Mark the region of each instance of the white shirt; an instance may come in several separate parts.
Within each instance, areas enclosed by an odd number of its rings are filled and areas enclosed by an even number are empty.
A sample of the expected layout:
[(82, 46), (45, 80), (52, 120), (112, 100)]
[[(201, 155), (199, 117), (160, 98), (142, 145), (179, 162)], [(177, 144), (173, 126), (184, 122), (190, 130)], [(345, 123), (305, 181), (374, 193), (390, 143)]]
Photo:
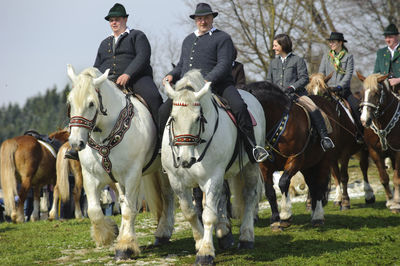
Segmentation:
[[(212, 33), (217, 29), (214, 27), (212, 27), (209, 31), (204, 34), (208, 34), (207, 33), (210, 35), (212, 35)], [(201, 36), (198, 29), (194, 31), (194, 33), (197, 37)]]
[(286, 59), (292, 52), (289, 52), (286, 57), (283, 58), (281, 55), (280, 58), (282, 62), (282, 65), (284, 63)]
[(112, 35), (112, 37), (113, 35), (115, 40), (114, 41), (115, 45), (118, 41), (119, 37), (125, 33), (125, 32), (129, 34), (130, 32), (130, 31), (129, 27), (126, 27), (126, 30), (118, 36), (116, 38), (113, 33)]
[(399, 43), (394, 47), (393, 51), (388, 45), (388, 48), (391, 54), (391, 58), (393, 58), (394, 54), (400, 43)]

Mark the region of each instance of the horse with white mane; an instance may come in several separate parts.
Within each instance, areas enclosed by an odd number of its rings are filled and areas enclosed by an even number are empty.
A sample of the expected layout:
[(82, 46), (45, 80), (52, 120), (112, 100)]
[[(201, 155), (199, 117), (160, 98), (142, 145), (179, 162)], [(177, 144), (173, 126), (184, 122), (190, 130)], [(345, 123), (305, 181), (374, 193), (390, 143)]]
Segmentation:
[[(237, 158), (226, 173), (226, 170), (234, 153), (238, 132), (236, 127), (227, 114), (215, 101), (210, 89), (210, 82), (206, 83), (199, 70), (191, 70), (183, 78), (176, 83), (175, 91), (167, 82), (165, 87), (168, 95), (173, 101), (172, 110), (163, 134), (161, 159), (163, 167), (167, 173), (172, 187), (179, 199), (181, 208), (185, 218), (191, 223), (197, 251), (196, 263), (203, 264), (212, 264), (215, 257), (215, 253), (212, 239), (213, 227), (216, 226), (216, 234), (221, 248), (230, 248), (233, 244), (233, 239), (226, 213), (226, 205), (220, 203), (224, 177), (233, 179), (231, 183), (234, 196), (234, 203), (242, 220), (240, 231), (239, 248), (252, 248), (254, 244), (254, 211), (257, 201), (256, 187), (260, 179), (259, 165), (250, 163), (243, 146), (238, 149), (240, 153), (238, 157), (243, 159), (243, 170)], [(257, 123), (254, 129), (257, 145), (264, 146), (265, 132), (265, 121), (263, 109), (257, 100), (248, 92), (240, 91), (241, 96), (247, 104)], [(199, 185), (205, 195), (205, 204), (202, 216), (204, 228), (198, 218), (192, 202), (192, 188)]]
[(145, 183), (146, 197), (151, 210), (155, 213), (158, 224), (155, 244), (167, 243), (173, 231), (173, 194), (167, 178), (162, 174), (159, 156), (149, 166), (155, 150), (157, 137), (156, 127), (148, 110), (137, 98), (130, 95), (126, 95), (117, 88), (115, 84), (107, 79), (108, 70), (103, 74), (95, 68), (88, 68), (77, 76), (71, 65), (68, 65), (68, 74), (74, 86), (68, 97), (68, 103), (70, 107), (70, 133), (69, 142), (72, 148), (78, 151), (82, 169), (84, 188), (86, 192), (88, 201), (88, 214), (92, 224), (92, 237), (98, 246), (112, 244), (118, 233), (116, 225), (111, 219), (104, 217), (99, 201), (101, 190), (106, 184), (117, 182), (120, 195), (122, 219), (117, 240), (115, 255), (115, 259), (127, 259), (140, 253), (135, 233), (134, 221), (138, 212), (136, 205), (141, 182)]

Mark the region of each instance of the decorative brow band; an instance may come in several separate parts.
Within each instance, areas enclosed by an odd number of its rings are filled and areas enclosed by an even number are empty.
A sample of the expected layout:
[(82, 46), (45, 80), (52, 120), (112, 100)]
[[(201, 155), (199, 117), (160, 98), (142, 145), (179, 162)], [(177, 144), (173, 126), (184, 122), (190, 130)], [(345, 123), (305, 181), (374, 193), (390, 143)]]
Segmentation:
[[(174, 101), (173, 105), (176, 106), (188, 106), (189, 104), (183, 102), (179, 102), (175, 103)], [(199, 102), (195, 102), (190, 105), (196, 106), (200, 106), (200, 103)]]

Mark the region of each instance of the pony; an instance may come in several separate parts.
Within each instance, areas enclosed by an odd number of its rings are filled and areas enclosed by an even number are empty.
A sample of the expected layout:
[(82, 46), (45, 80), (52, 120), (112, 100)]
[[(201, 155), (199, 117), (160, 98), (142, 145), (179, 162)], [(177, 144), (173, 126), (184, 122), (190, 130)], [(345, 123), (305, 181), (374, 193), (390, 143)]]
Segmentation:
[[(191, 225), (197, 253), (195, 264), (210, 264), (214, 263), (215, 253), (212, 236), (214, 225), (219, 245), (221, 249), (230, 248), (233, 244), (233, 238), (226, 210), (226, 203), (221, 198), (223, 187), (224, 177), (232, 179), (230, 184), (234, 199), (233, 205), (241, 219), (239, 242), (239, 248), (252, 248), (254, 244), (254, 210), (258, 201), (257, 196), (257, 184), (260, 178), (258, 165), (250, 163), (243, 146), (240, 145), (238, 157), (242, 160), (236, 159), (229, 168), (230, 162), (234, 153), (238, 136), (237, 129), (227, 112), (223, 111), (216, 102), (210, 89), (211, 82), (206, 83), (199, 70), (190, 70), (176, 83), (175, 90), (167, 82), (164, 89), (173, 103), (171, 113), (163, 134), (161, 155), (162, 165), (167, 173), (171, 185), (179, 200), (182, 212)], [(264, 145), (265, 130), (265, 121), (262, 107), (252, 95), (244, 91), (240, 91), (241, 95), (258, 124), (254, 128), (257, 145)], [(205, 200), (201, 223), (192, 202), (192, 188), (198, 185), (205, 194)]]
[[(266, 196), (271, 206), (271, 213), (270, 225), (272, 231), (279, 231), (283, 228), (291, 225), (292, 215), (290, 197), (288, 192), (292, 176), (299, 171), (303, 174), (312, 199), (311, 206), (311, 222), (315, 227), (324, 224), (324, 216), (323, 205), (326, 204), (329, 190), (330, 168), (333, 158), (334, 149), (330, 149), (325, 152), (321, 148), (318, 134), (312, 129), (310, 118), (306, 109), (298, 104), (291, 101), (277, 85), (266, 81), (250, 83), (246, 85), (246, 90), (253, 94), (261, 104), (265, 113), (266, 125), (266, 149), (271, 152), (270, 158), (259, 164), (264, 179)], [(311, 96), (312, 100), (325, 112), (335, 117), (334, 106), (321, 97)], [(279, 187), (282, 193), (281, 204), (281, 210), (279, 214), (276, 195), (274, 188), (273, 173), (277, 171), (283, 171), (279, 181)], [(338, 128), (333, 123), (330, 138), (336, 143), (338, 136)]]
[[(131, 94), (124, 94), (114, 83), (107, 79), (109, 69), (103, 75), (97, 68), (87, 68), (77, 76), (72, 66), (68, 64), (67, 71), (73, 85), (67, 100), (70, 111), (70, 132), (69, 142), (72, 148), (78, 151), (82, 169), (83, 183), (88, 203), (88, 214), (92, 227), (92, 237), (97, 246), (106, 246), (112, 244), (118, 234), (117, 242), (115, 246), (115, 259), (120, 260), (138, 256), (140, 252), (135, 232), (134, 222), (138, 212), (136, 207), (141, 182), (144, 182), (147, 201), (158, 222), (155, 245), (168, 243), (173, 230), (174, 219), (173, 214), (174, 210), (173, 195), (168, 179), (161, 171), (161, 165), (159, 156), (152, 162), (153, 154), (158, 155), (156, 148), (157, 136), (156, 126), (146, 106)], [(114, 221), (103, 215), (100, 204), (100, 194), (103, 187), (112, 182), (116, 183), (120, 195), (122, 220), (119, 231)]]
[[(1, 146), (0, 151), (1, 163), (1, 185), (4, 195), (4, 199), (6, 212), (14, 223), (20, 223), (24, 222), (24, 203), (30, 189), (33, 188), (34, 198), (34, 208), (30, 220), (35, 221), (39, 220), (40, 189), (45, 185), (50, 184), (55, 184), (56, 180), (56, 153), (50, 145), (29, 135), (22, 135), (4, 141)], [(67, 140), (69, 135), (68, 131), (63, 129), (50, 134), (49, 138), (63, 143)], [(18, 207), (15, 203), (15, 195), (19, 196)], [(21, 185), (17, 193), (17, 183)]]
[[(400, 213), (400, 178), (399, 174), (400, 166), (400, 141), (399, 137), (400, 133), (400, 126), (398, 122), (400, 115), (400, 103), (399, 96), (394, 93), (391, 89), (387, 79), (389, 75), (372, 74), (366, 78), (357, 71), (358, 78), (363, 82), (362, 101), (360, 105), (362, 108), (360, 119), (364, 127), (370, 128), (367, 140), (370, 155), (377, 166), (379, 165), (380, 180), (385, 190), (386, 196), (386, 205), (393, 213)], [(393, 178), (394, 192), (394, 196), (389, 186), (389, 177), (386, 172), (384, 160), (387, 156), (391, 159), (394, 172)]]
[(333, 92), (333, 88), (328, 87), (327, 83), (331, 77), (333, 72), (331, 74), (325, 77), (322, 73), (315, 73), (310, 76), (310, 81), (306, 88), (309, 94), (323, 96), (336, 106), (337, 113), (339, 120), (331, 120), (340, 127), (340, 136), (335, 145), (337, 146), (334, 163), (332, 167), (332, 173), (335, 181), (336, 191), (334, 202), (335, 205), (340, 205), (341, 209), (345, 210), (350, 208), (350, 199), (348, 193), (348, 182), (349, 178), (348, 173), (348, 164), (351, 156), (357, 153), (361, 156), (359, 156), (360, 167), (363, 177), (364, 182), (365, 202), (368, 204), (375, 202), (375, 196), (372, 188), (369, 183), (368, 176), (368, 168), (369, 164), (368, 159), (368, 150), (365, 143), (361, 144), (357, 143), (355, 136), (356, 134), (356, 125), (348, 107), (344, 107), (347, 103), (345, 102)]

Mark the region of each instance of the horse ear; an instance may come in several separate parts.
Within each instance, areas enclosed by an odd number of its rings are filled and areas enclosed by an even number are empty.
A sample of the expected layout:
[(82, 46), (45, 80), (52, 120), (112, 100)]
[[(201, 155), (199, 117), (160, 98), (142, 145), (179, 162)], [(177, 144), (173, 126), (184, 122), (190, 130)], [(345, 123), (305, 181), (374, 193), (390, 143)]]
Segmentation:
[(71, 64), (67, 64), (67, 73), (72, 82), (75, 83), (75, 82), (77, 78), (76, 73), (75, 75), (75, 71), (72, 65)]
[(357, 77), (358, 77), (360, 81), (364, 82), (364, 81), (366, 78), (358, 71), (356, 71)]
[(107, 79), (110, 69), (108, 69), (103, 73), (105, 74), (103, 74), (97, 78), (93, 79), (93, 83), (95, 86), (96, 87)]
[(324, 78), (324, 82), (327, 83), (332, 77), (334, 72), (332, 71), (329, 75)]
[(202, 97), (208, 92), (211, 84), (211, 82), (207, 82), (200, 91), (194, 93), (196, 101), (197, 100), (198, 100)]
[(377, 82), (380, 83), (388, 78), (389, 74), (386, 75), (382, 76), (380, 76), (377, 80)]
[(169, 82), (165, 82), (165, 83), (164, 87), (168, 97), (171, 99), (174, 99), (177, 94), (177, 93), (172, 87)]

